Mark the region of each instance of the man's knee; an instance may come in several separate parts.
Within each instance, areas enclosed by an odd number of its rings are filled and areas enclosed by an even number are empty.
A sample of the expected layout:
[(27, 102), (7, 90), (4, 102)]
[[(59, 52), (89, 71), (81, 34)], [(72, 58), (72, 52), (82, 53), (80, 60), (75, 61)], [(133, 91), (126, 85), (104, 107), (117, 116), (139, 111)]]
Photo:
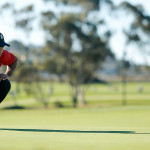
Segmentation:
[(11, 84), (9, 80), (8, 79), (4, 81), (8, 82), (7, 83), (10, 91), (11, 87)]
[(11, 84), (9, 80), (7, 79), (0, 82), (3, 82), (3, 88), (4, 86), (6, 90), (7, 89), (8, 92), (11, 88)]
[(11, 84), (9, 80), (8, 79), (0, 81), (0, 104), (2, 102), (7, 95), (11, 88)]

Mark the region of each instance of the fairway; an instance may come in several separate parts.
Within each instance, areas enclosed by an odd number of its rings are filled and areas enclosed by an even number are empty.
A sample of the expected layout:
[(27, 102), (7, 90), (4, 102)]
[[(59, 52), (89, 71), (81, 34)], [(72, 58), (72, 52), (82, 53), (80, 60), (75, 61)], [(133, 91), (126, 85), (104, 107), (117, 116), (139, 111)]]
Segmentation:
[(0, 110), (1, 117), (0, 122), (1, 122), (0, 129), (0, 149), (5, 150), (18, 150), (16, 149), (23, 150), (101, 150), (99, 149), (108, 150), (142, 150), (140, 149), (149, 150), (150, 148), (150, 110), (150, 106), (121, 106), (119, 107), (97, 108), (90, 108), (68, 109), (65, 108), (61, 109), (48, 109), (16, 110)]

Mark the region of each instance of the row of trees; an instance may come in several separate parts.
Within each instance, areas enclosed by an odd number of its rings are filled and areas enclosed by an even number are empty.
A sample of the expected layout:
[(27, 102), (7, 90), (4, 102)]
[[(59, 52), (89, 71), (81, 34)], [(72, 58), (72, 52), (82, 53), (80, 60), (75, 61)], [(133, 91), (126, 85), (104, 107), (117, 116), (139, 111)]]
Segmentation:
[[(124, 31), (127, 38), (127, 46), (133, 42), (140, 46), (145, 48), (146, 44), (148, 44), (149, 39), (143, 41), (141, 34), (141, 32), (148, 37), (150, 32), (150, 20), (148, 15), (145, 15), (145, 13), (141, 6), (134, 6), (129, 3), (124, 2), (118, 7), (113, 4), (113, 1), (107, 0), (87, 0), (83, 1), (75, 0), (56, 0), (52, 3), (54, 3), (59, 7), (60, 4), (64, 6), (64, 8), (73, 7), (80, 10), (74, 13), (72, 12), (61, 12), (58, 16), (50, 10), (45, 11), (41, 12), (40, 16), (35, 17), (34, 9), (34, 5), (30, 5), (20, 10), (14, 10), (14, 6), (10, 4), (6, 4), (1, 7), (5, 10), (9, 8), (10, 10), (12, 9), (14, 16), (17, 16), (15, 20), (16, 28), (21, 29), (28, 37), (34, 28), (32, 22), (37, 18), (41, 18), (40, 22), (40, 26), (41, 30), (45, 33), (45, 44), (39, 48), (34, 47), (30, 45), (25, 47), (24, 45), (17, 41), (11, 44), (15, 43), (16, 48), (23, 50), (17, 52), (21, 59), (18, 68), (14, 77), (18, 82), (24, 82), (31, 87), (31, 83), (36, 80), (37, 86), (37, 91), (41, 93), (40, 99), (43, 104), (47, 107), (47, 99), (43, 99), (42, 89), (40, 87), (39, 82), (44, 72), (51, 74), (57, 74), (60, 78), (65, 75), (65, 79), (71, 85), (72, 89), (72, 100), (75, 107), (77, 106), (77, 99), (80, 92), (84, 95), (84, 91), (82, 84), (86, 82), (90, 82), (95, 75), (95, 71), (99, 70), (106, 57), (111, 57), (115, 60), (115, 57), (110, 48), (109, 45), (110, 40), (113, 33), (110, 28), (106, 28), (100, 35), (98, 31), (101, 27), (107, 26), (107, 22), (106, 22), (104, 17), (101, 18), (95, 17), (95, 19), (93, 14), (97, 14), (97, 17), (101, 13), (101, 9), (104, 5), (108, 7), (110, 12), (114, 13), (119, 12), (120, 9), (126, 12), (126, 10), (130, 10), (134, 16), (133, 22), (131, 24), (129, 31)], [(47, 0), (43, 0), (45, 5), (49, 5), (53, 1)], [(125, 72), (123, 72), (123, 82), (125, 86)], [(122, 67), (125, 68), (126, 61), (124, 58)], [(82, 103), (86, 103), (83, 95), (82, 98), (83, 96)], [(27, 16), (22, 19), (21, 15)], [(94, 17), (89, 17), (92, 15)], [(33, 93), (36, 91), (32, 91)]]

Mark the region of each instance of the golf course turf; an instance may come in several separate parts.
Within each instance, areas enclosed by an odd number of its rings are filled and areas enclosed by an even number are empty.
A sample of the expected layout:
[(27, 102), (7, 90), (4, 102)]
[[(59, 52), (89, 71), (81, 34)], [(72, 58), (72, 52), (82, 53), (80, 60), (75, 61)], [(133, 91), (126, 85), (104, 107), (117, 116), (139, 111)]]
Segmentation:
[(69, 108), (55, 109), (43, 109), (5, 110), (0, 110), (1, 117), (0, 120), (1, 123), (0, 128), (0, 149), (5, 150), (46, 150), (101, 150), (99, 149), (108, 150), (150, 150), (150, 143), (150, 106), (142, 105), (144, 106), (123, 106), (96, 108), (83, 108), (73, 109)]

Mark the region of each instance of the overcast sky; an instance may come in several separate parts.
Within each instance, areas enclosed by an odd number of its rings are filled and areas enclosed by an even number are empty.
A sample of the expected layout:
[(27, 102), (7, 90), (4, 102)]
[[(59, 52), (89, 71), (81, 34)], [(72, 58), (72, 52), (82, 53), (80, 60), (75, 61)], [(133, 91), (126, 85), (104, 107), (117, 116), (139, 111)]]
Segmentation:
[[(2, 13), (1, 16), (2, 16), (0, 26), (0, 32), (4, 33), (5, 39), (8, 42), (15, 39), (23, 41), (26, 44), (32, 43), (37, 45), (41, 45), (44, 41), (43, 34), (43, 32), (40, 32), (38, 26), (34, 25), (34, 29), (29, 38), (28, 35), (22, 33), (22, 31), (14, 27), (14, 22), (13, 18), (10, 17), (11, 15), (8, 10), (8, 12)], [(46, 7), (43, 5), (42, 0), (2, 0), (4, 1), (0, 1), (0, 6), (1, 6), (7, 2), (10, 2), (15, 4), (15, 8), (18, 9), (20, 9), (25, 6), (30, 4), (34, 4), (36, 13), (37, 17), (40, 11), (38, 10), (45, 10), (47, 9), (55, 11), (57, 14), (57, 9), (55, 5), (52, 3)], [(117, 28), (118, 28), (118, 32), (117, 33), (114, 37), (111, 42), (111, 47), (114, 53), (116, 54), (117, 58), (121, 59), (123, 51), (124, 45), (124, 38), (123, 40), (120, 30), (119, 32), (119, 27), (120, 29), (122, 23), (123, 25), (125, 22), (125, 20), (121, 20), (119, 24), (121, 24)], [(143, 5), (144, 8), (146, 13), (150, 14), (150, 8), (149, 10), (150, 4), (150, 0), (127, 0), (131, 3), (135, 4), (139, 4)], [(137, 63), (141, 63), (145, 61), (142, 59), (144, 58), (140, 57), (140, 54), (135, 55), (134, 52), (135, 51), (129, 50), (128, 59), (134, 59)], [(124, 0), (113, 0), (117, 5)], [(116, 22), (114, 22), (110, 25), (115, 27), (118, 23), (116, 24)], [(64, 8), (59, 8), (59, 10), (62, 9)], [(118, 40), (119, 38), (119, 42)]]

